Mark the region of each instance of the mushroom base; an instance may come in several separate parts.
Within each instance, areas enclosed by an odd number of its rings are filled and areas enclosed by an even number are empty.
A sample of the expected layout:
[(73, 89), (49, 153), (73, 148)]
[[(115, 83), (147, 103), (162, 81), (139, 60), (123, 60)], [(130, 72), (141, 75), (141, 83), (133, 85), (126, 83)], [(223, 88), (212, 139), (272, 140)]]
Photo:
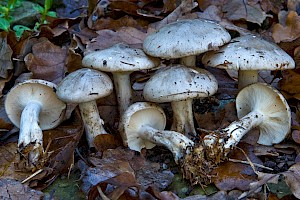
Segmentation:
[(218, 165), (218, 163), (213, 160), (209, 160), (207, 159), (205, 154), (205, 150), (202, 144), (197, 144), (188, 151), (186, 152), (188, 152), (181, 161), (181, 168), (184, 178), (189, 180), (190, 181), (192, 185), (200, 184), (206, 184), (204, 185), (211, 183), (211, 180), (213, 176), (212, 172)]

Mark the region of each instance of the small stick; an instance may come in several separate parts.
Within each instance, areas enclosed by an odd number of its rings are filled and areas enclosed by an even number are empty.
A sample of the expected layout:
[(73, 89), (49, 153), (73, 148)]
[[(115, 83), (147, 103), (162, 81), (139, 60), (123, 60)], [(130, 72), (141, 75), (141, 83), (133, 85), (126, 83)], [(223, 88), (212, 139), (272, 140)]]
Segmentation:
[(22, 184), (33, 178), (35, 176), (43, 171), (43, 169), (40, 169), (38, 170), (31, 175), (27, 178), (25, 179), (21, 182)]
[[(233, 159), (229, 158), (229, 161), (237, 163), (248, 164), (250, 165), (250, 162), (241, 160)], [(273, 169), (262, 165), (260, 165), (262, 164), (252, 163), (254, 166), (258, 167), (272, 171), (273, 171)]]

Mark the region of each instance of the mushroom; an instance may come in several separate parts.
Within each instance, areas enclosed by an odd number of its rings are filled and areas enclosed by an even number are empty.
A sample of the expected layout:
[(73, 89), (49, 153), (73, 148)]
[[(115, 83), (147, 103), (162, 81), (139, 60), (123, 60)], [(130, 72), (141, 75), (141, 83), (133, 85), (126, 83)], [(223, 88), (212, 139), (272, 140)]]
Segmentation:
[(173, 117), (172, 130), (186, 134), (191, 133), (196, 135), (194, 124), (192, 109), (192, 104), (193, 98), (197, 98), (206, 97), (213, 95), (217, 91), (218, 87), (217, 81), (213, 75), (209, 72), (203, 69), (194, 70), (178, 64), (164, 68), (153, 75), (146, 83), (144, 87), (143, 94), (144, 98), (149, 101), (160, 103), (167, 102), (171, 102), (171, 106), (173, 111)]
[(236, 107), (239, 120), (233, 122), (227, 127), (219, 131), (215, 131), (204, 137), (204, 145), (208, 151), (207, 156), (213, 158), (219, 157), (224, 158), (232, 148), (236, 146), (243, 136), (252, 128), (256, 127), (260, 130), (260, 135), (257, 143), (264, 145), (270, 145), (280, 143), (290, 131), (291, 125), (291, 114), (290, 109), (284, 97), (275, 89), (264, 83), (257, 83), (244, 87), (238, 94), (236, 98)]
[(56, 93), (59, 98), (64, 101), (68, 103), (78, 103), (84, 125), (87, 139), (89, 147), (95, 147), (93, 142), (95, 137), (100, 134), (107, 134), (103, 126), (104, 122), (100, 117), (97, 105), (96, 100), (102, 97), (109, 95), (113, 90), (113, 84), (111, 80), (108, 75), (99, 71), (91, 69), (86, 68), (82, 68), (71, 73), (64, 78), (58, 85)]
[(132, 92), (131, 88), (130, 75), (133, 71), (137, 71), (145, 69), (149, 69), (156, 66), (160, 63), (158, 59), (147, 56), (141, 49), (132, 48), (124, 44), (119, 43), (107, 49), (90, 53), (85, 56), (82, 61), (83, 66), (86, 67), (96, 69), (101, 71), (110, 72), (112, 73), (115, 88), (119, 107), (120, 117), (131, 102)]
[(223, 27), (212, 21), (200, 19), (185, 19), (168, 24), (155, 32), (151, 34), (146, 37), (143, 43), (143, 48), (146, 54), (156, 57), (167, 59), (173, 59), (180, 58), (180, 63), (188, 67), (195, 68), (196, 59), (196, 55), (203, 53), (210, 50), (214, 50), (230, 41), (231, 37), (229, 33)]
[(202, 60), (203, 64), (219, 68), (229, 69), (234, 70), (238, 70), (238, 89), (240, 90), (244, 87), (253, 83), (258, 82), (258, 70), (282, 70), (295, 68), (295, 63), (291, 56), (290, 56), (284, 51), (274, 43), (265, 40), (260, 37), (252, 35), (245, 35), (232, 39), (231, 42), (225, 45), (216, 51), (212, 51), (208, 52), (203, 55)]
[(42, 130), (47, 130), (57, 127), (62, 121), (64, 116), (66, 105), (64, 102), (57, 98), (55, 91), (57, 86), (54, 83), (43, 80), (35, 79), (30, 79), (16, 85), (8, 93), (5, 100), (5, 109), (8, 116), (12, 123), (20, 129), (18, 143), (18, 147), (23, 154), (28, 155), (29, 166), (32, 167), (37, 164), (38, 160), (44, 154), (43, 145), (43, 135)]
[(193, 146), (194, 142), (185, 136), (180, 133), (174, 131), (170, 131), (164, 130), (166, 125), (166, 117), (164, 111), (157, 105), (153, 103), (145, 102), (136, 102), (128, 107), (121, 119), (121, 123), (123, 131), (121, 132), (124, 143), (124, 145), (129, 147), (131, 149), (140, 152), (142, 148), (150, 149), (157, 145), (162, 145), (169, 149), (173, 153), (175, 161), (177, 162), (182, 159), (185, 154), (185, 152), (189, 146)]

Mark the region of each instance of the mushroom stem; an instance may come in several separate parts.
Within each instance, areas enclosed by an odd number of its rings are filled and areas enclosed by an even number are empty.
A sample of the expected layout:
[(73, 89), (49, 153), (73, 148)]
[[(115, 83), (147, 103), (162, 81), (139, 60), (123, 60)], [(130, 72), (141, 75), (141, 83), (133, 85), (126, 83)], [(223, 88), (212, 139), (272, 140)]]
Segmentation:
[(32, 143), (34, 143), (34, 145), (30, 151), (29, 154), (29, 163), (33, 164), (37, 162), (39, 158), (43, 153), (43, 134), (41, 129), (39, 125), (39, 114), (41, 110), (42, 106), (38, 103), (33, 101), (26, 105), (21, 114), (20, 127), (19, 137), (18, 142), (18, 146), (21, 151), (26, 148)]
[(185, 136), (180, 133), (174, 131), (158, 130), (153, 128), (148, 125), (143, 125), (140, 130), (140, 137), (144, 139), (148, 140), (156, 144), (165, 146), (167, 148), (173, 153), (175, 161), (177, 162), (183, 158), (183, 157), (186, 153), (187, 149), (187, 147), (192, 146), (194, 146), (194, 142)]
[(79, 106), (82, 118), (85, 128), (86, 135), (89, 146), (90, 147), (94, 147), (94, 138), (98, 135), (103, 134), (107, 134), (103, 126), (104, 122), (100, 117), (100, 116), (96, 102), (97, 101), (90, 101), (88, 102), (80, 103)]
[(130, 73), (132, 72), (123, 72), (121, 73), (113, 73), (114, 84), (117, 97), (119, 112), (121, 117), (125, 111), (130, 104), (132, 95), (131, 85), (130, 78)]
[(240, 90), (247, 86), (252, 84), (258, 82), (258, 70), (239, 70), (238, 75), (238, 89)]
[(173, 121), (171, 129), (172, 130), (182, 133), (183, 133), (186, 135), (189, 133), (196, 135), (196, 131), (194, 125), (193, 115), (192, 108), (192, 104), (193, 100), (191, 99), (185, 99), (187, 100), (175, 101), (171, 102), (171, 106), (173, 111)]
[(215, 158), (219, 156), (219, 155), (223, 157), (227, 156), (231, 149), (236, 146), (241, 139), (248, 131), (254, 127), (258, 126), (264, 119), (264, 115), (258, 111), (254, 110), (246, 115), (240, 119), (231, 123), (229, 126), (223, 129), (219, 132), (213, 132), (210, 134), (205, 136), (203, 142), (204, 146), (206, 147), (207, 157), (211, 158)]
[(196, 60), (196, 56), (188, 56), (180, 58), (180, 64), (181, 64), (187, 67), (194, 68), (195, 68)]

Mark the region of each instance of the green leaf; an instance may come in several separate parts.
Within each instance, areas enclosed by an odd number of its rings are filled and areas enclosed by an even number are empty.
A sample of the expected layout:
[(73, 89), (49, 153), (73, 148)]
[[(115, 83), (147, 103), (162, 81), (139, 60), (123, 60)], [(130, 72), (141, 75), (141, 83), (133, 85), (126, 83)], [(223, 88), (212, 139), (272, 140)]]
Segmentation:
[(13, 27), (13, 31), (14, 30), (16, 35), (18, 39), (21, 37), (25, 30), (26, 31), (31, 31), (31, 29), (25, 26), (21, 25), (16, 25)]
[(48, 11), (46, 15), (52, 17), (56, 18), (57, 17), (57, 13), (54, 11)]
[(44, 4), (45, 10), (46, 11), (47, 11), (51, 8), (52, 4), (52, 0), (45, 0), (45, 6)]
[(37, 4), (33, 7), (33, 8), (41, 14), (45, 12), (44, 8), (41, 6)]
[(10, 25), (9, 21), (3, 18), (0, 18), (0, 29), (4, 30), (5, 31), (9, 31)]

